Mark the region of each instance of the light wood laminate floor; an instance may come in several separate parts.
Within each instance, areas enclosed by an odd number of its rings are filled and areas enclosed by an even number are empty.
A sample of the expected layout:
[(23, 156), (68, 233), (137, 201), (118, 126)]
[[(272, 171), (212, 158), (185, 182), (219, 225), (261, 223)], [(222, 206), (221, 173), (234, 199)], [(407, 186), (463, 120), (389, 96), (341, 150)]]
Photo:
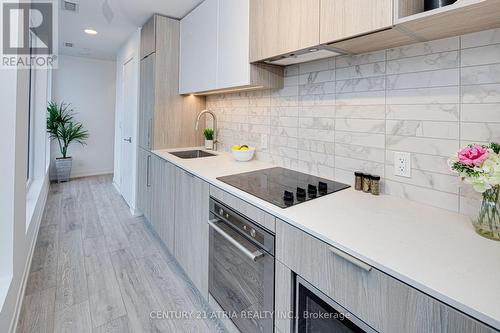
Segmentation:
[[(127, 205), (113, 187), (111, 176), (100, 176), (73, 180), (67, 183), (51, 185), (50, 190), (33, 257), (17, 331), (42, 333), (47, 332), (115, 332), (120, 333), (133, 332), (224, 332), (223, 327), (217, 319), (177, 318), (188, 313), (199, 314), (210, 313), (210, 308), (186, 277), (178, 265), (147, 226), (143, 218), (131, 216)], [(163, 311), (164, 319), (150, 319), (151, 311)], [(176, 319), (165, 318), (175, 313)]]

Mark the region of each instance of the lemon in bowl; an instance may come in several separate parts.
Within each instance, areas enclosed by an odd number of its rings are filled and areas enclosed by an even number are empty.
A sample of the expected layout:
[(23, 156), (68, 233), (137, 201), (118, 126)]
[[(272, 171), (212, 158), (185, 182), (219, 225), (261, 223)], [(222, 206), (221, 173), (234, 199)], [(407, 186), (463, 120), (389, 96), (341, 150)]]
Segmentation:
[(244, 145), (238, 146), (240, 145), (234, 145), (232, 148), (232, 153), (233, 157), (236, 161), (245, 162), (250, 161), (253, 157), (255, 152), (255, 148)]

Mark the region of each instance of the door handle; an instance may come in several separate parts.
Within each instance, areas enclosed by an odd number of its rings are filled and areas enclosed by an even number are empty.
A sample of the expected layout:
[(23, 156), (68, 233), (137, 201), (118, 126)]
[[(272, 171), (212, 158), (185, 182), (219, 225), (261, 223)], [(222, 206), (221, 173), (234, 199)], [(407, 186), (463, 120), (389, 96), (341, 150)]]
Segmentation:
[(348, 254), (333, 247), (329, 247), (329, 250), (334, 254), (338, 256), (356, 266), (367, 272), (371, 271), (372, 267), (364, 262)]
[(123, 140), (128, 142), (131, 143), (132, 143), (132, 138), (130, 137), (128, 138), (124, 138)]
[(257, 261), (260, 258), (264, 256), (264, 255), (265, 254), (258, 250), (253, 252), (252, 252), (232, 237), (214, 223), (221, 221), (218, 219), (213, 219), (208, 221), (209, 226), (215, 231), (228, 241), (242, 252), (242, 253), (253, 261)]

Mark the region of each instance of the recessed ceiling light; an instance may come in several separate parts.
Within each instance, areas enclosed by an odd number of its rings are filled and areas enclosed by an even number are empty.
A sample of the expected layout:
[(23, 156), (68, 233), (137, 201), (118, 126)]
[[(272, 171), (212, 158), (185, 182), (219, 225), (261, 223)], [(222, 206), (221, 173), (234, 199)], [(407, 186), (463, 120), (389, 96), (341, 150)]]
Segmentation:
[(91, 35), (97, 35), (97, 31), (92, 29), (84, 29), (84, 32)]

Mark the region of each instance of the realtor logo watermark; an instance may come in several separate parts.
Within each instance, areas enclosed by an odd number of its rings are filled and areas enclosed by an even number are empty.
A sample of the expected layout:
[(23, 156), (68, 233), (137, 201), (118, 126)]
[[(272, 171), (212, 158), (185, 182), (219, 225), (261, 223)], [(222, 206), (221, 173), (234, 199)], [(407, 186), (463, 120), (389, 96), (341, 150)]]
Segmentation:
[(57, 13), (58, 10), (57, 1), (46, 0), (44, 1), (18, 1), (2, 0), (1, 27), (2, 31), (1, 36), (2, 40), (1, 45), (2, 46), (0, 68), (53, 68), (57, 67), (58, 36), (57, 25), (58, 18)]

